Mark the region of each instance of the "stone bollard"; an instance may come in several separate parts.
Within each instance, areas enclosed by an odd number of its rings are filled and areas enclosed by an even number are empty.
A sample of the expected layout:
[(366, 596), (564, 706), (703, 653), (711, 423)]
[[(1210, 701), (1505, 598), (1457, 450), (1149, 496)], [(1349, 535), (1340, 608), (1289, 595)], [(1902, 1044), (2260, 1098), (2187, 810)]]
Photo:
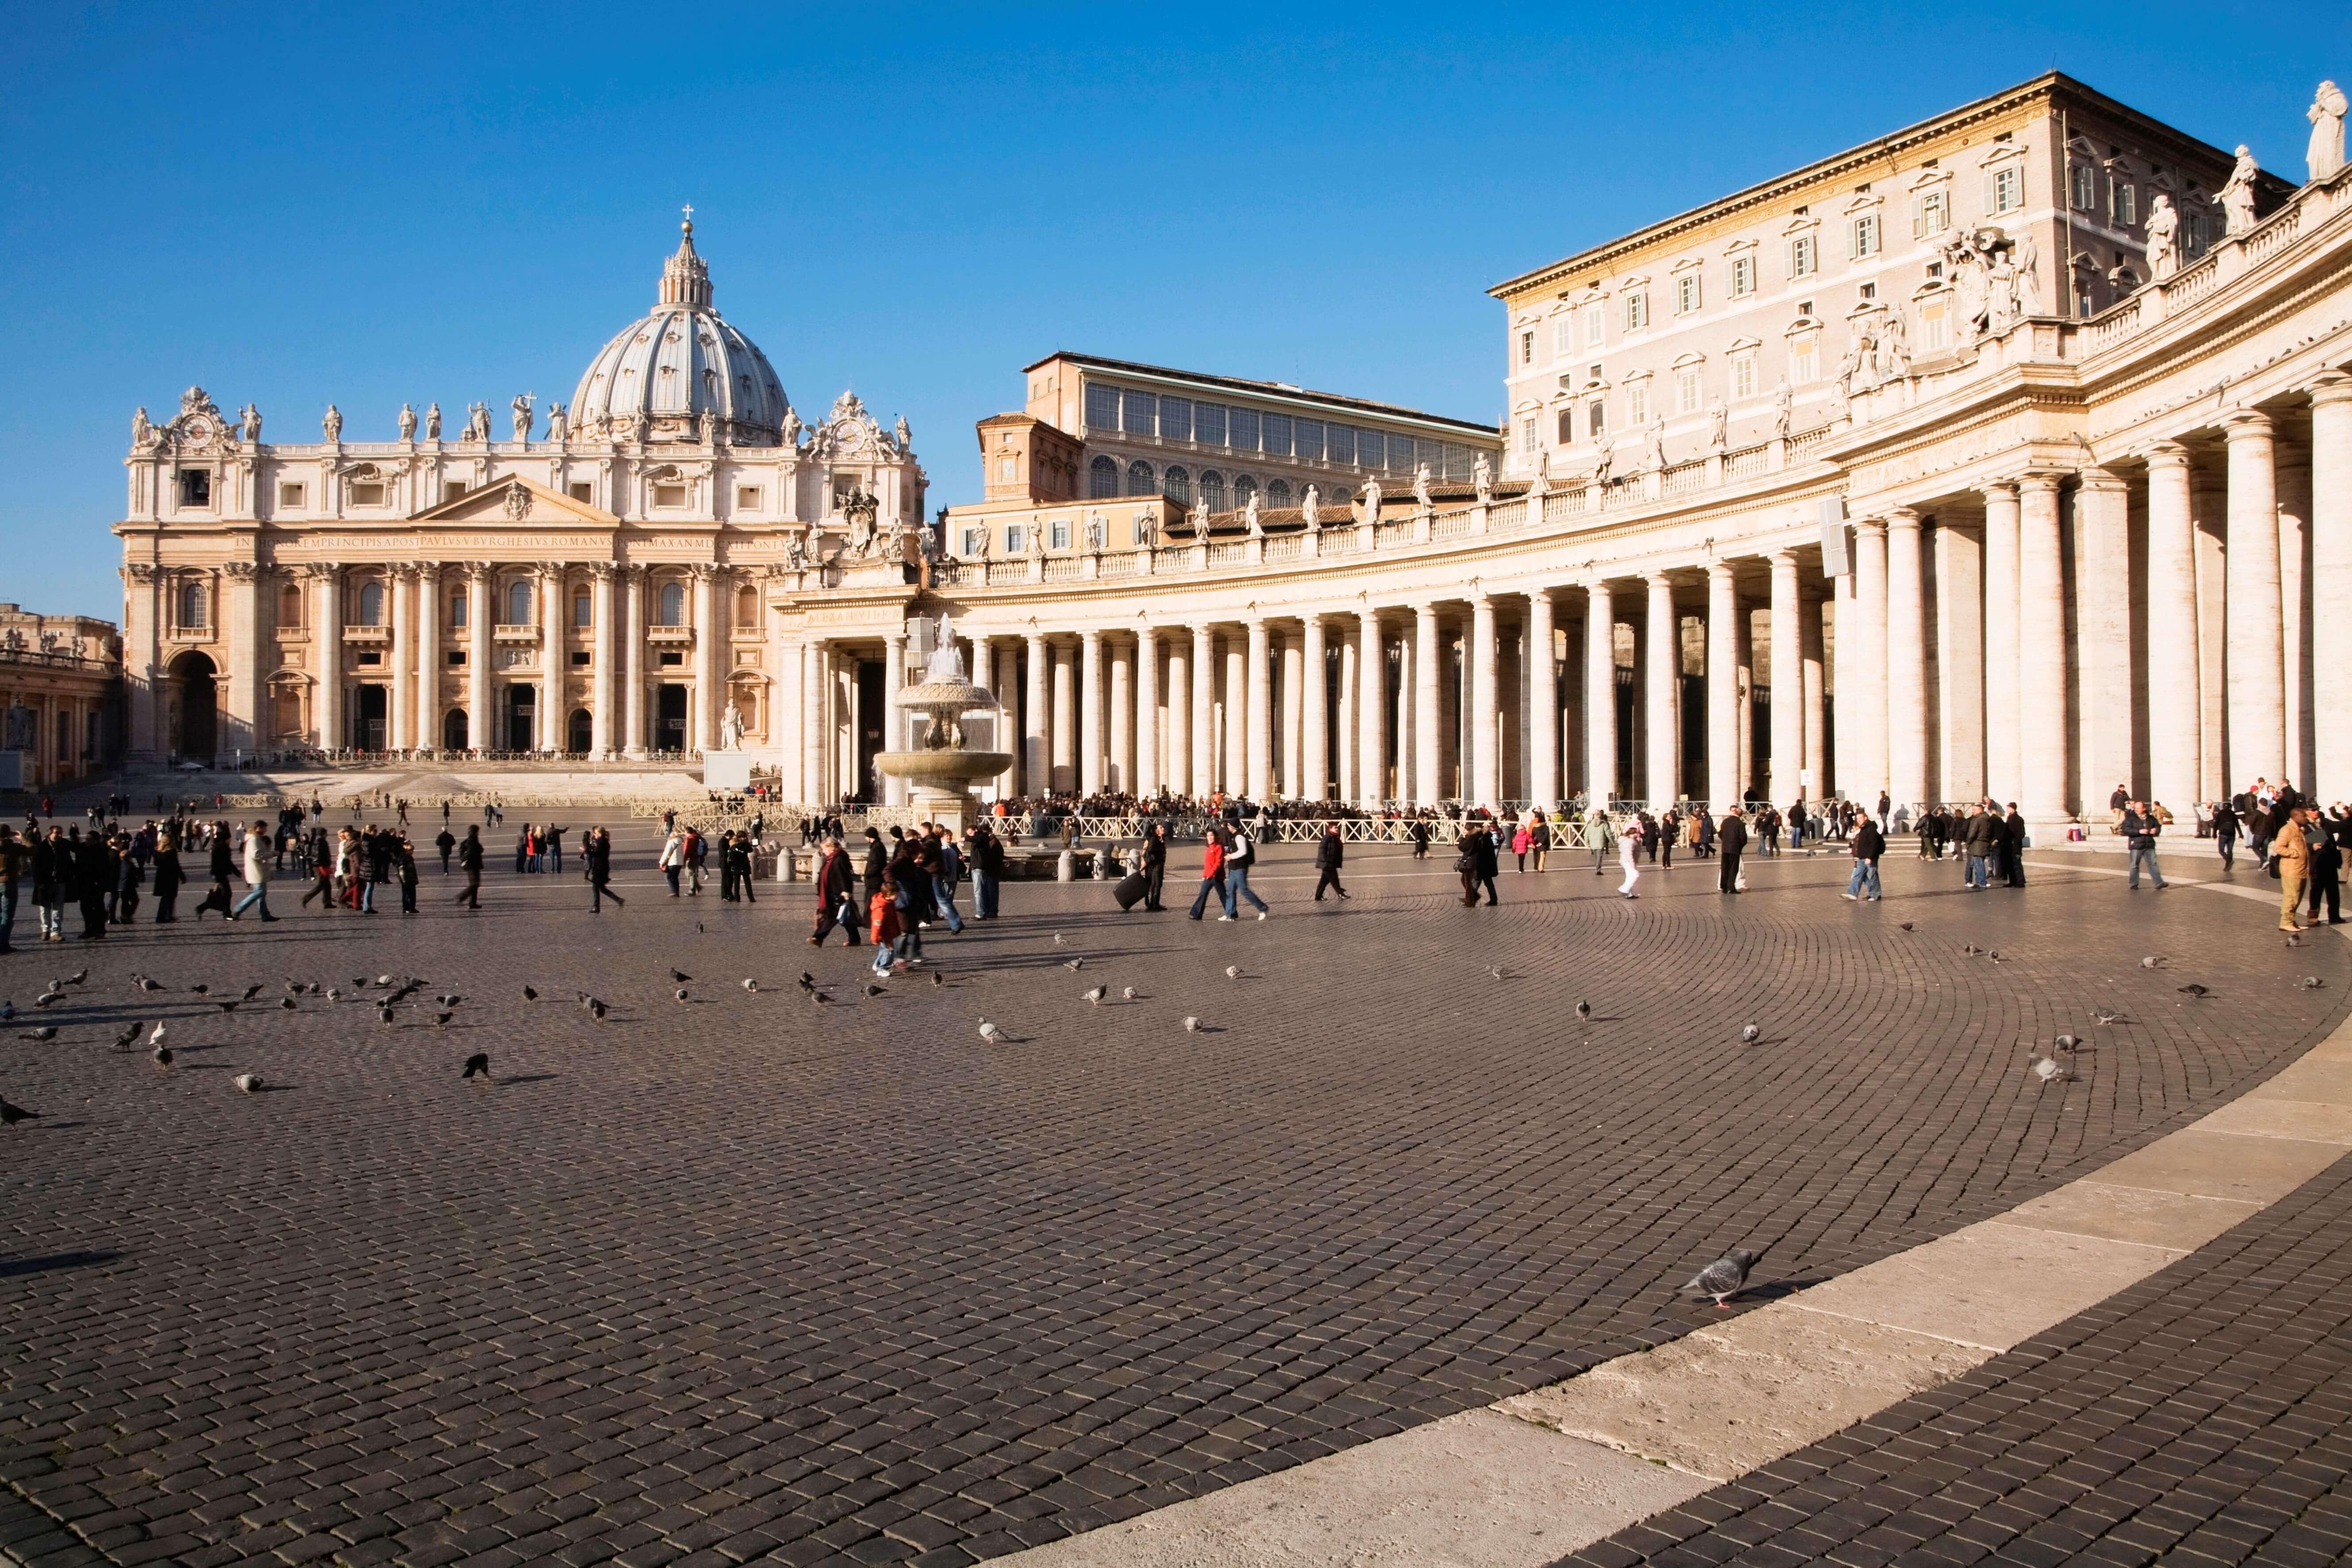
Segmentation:
[(1075, 880), (1075, 854), (1073, 850), (1066, 847), (1059, 853), (1056, 863), (1056, 881), (1066, 883)]
[(775, 880), (781, 883), (791, 883), (796, 880), (796, 868), (793, 848), (787, 845), (780, 848), (777, 857), (777, 868)]
[(1098, 847), (1095, 852), (1093, 867), (1094, 880), (1100, 881), (1109, 880), (1111, 871), (1111, 854), (1108, 845)]

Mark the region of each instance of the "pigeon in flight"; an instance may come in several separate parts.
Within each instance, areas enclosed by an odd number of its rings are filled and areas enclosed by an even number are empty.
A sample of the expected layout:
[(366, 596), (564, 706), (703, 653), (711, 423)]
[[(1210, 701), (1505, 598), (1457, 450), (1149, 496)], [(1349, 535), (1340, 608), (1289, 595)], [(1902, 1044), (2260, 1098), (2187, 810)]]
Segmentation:
[(1107, 987), (1098, 984), (1090, 988), (1083, 994), (1086, 1000), (1091, 1005), (1099, 1005), (1107, 994)]
[(2030, 1070), (2043, 1087), (2053, 1082), (2063, 1083), (2074, 1080), (2076, 1076), (2072, 1068), (2053, 1058), (2035, 1055), (2031, 1060)]
[(27, 1040), (45, 1043), (55, 1039), (59, 1032), (57, 1026), (43, 1026), (31, 1030), (21, 1032), (19, 1037)]
[(241, 1092), (247, 1094), (253, 1094), (261, 1090), (265, 1086), (264, 1081), (260, 1075), (253, 1073), (238, 1074), (232, 1080), (235, 1087)]
[(1751, 1023), (1743, 1026), (1740, 1032), (1740, 1037), (1743, 1043), (1754, 1045), (1760, 1039), (1761, 1030), (1758, 1025)]
[(478, 1076), (488, 1081), (490, 1078), (489, 1061), (487, 1052), (478, 1052), (467, 1058), (460, 1079), (470, 1079)]
[(17, 1106), (0, 1097), (0, 1125), (12, 1125), (25, 1120), (41, 1118), (45, 1113)]
[(1712, 1296), (1718, 1310), (1724, 1310), (1727, 1300), (1744, 1290), (1751, 1268), (1762, 1258), (1762, 1250), (1738, 1249), (1706, 1265), (1681, 1289), (1691, 1294)]
[(1006, 1037), (998, 1026), (983, 1017), (979, 1023), (979, 1032), (983, 1041), (991, 1044), (1004, 1043)]

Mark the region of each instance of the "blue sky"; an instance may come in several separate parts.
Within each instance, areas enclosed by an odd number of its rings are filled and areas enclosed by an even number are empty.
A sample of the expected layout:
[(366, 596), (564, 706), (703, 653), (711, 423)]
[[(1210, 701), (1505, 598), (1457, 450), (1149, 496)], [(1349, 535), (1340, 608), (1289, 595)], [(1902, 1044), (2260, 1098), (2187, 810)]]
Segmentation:
[(1021, 401), (1020, 366), (1059, 347), (1295, 383), (1484, 420), (1500, 414), (1502, 333), (1486, 287), (1516, 272), (2057, 66), (2115, 97), (2300, 180), (2305, 107), (2322, 75), (2352, 79), (2352, 6), (2146, 4), (2128, 9), (1884, 5), (1613, 7), (743, 7), (404, 5), (0, 5), (0, 128), (8, 147), (0, 312), (17, 366), (0, 408), (0, 600), (117, 616), (115, 521), (132, 406), (165, 413), (197, 381), (226, 408), (257, 401), (275, 438), (312, 439), (331, 399), (355, 437), (389, 438), (400, 403), (503, 405), (519, 390), (565, 400), (594, 350), (650, 304), (681, 204), (691, 202), (722, 311), (763, 347), (803, 412), (853, 385), (884, 417), (908, 416), (940, 503), (977, 495), (972, 420)]

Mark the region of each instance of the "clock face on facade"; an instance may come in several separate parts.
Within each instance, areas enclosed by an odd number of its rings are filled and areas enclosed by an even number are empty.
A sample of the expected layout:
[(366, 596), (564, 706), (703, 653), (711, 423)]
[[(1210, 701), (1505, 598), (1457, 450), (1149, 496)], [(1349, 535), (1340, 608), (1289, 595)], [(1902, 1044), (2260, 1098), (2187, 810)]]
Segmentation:
[(217, 425), (205, 414), (195, 414), (188, 416), (182, 429), (182, 439), (187, 444), (201, 447), (212, 443), (219, 433)]

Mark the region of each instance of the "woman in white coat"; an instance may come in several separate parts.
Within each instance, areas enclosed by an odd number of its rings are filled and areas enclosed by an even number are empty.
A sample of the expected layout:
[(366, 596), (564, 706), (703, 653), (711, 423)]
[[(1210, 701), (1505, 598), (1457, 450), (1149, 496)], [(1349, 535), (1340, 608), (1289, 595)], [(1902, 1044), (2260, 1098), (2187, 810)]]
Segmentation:
[(1631, 832), (1622, 832), (1618, 835), (1620, 863), (1625, 876), (1617, 892), (1621, 898), (1633, 899), (1639, 896), (1633, 890), (1641, 876), (1636, 857), (1640, 835)]

